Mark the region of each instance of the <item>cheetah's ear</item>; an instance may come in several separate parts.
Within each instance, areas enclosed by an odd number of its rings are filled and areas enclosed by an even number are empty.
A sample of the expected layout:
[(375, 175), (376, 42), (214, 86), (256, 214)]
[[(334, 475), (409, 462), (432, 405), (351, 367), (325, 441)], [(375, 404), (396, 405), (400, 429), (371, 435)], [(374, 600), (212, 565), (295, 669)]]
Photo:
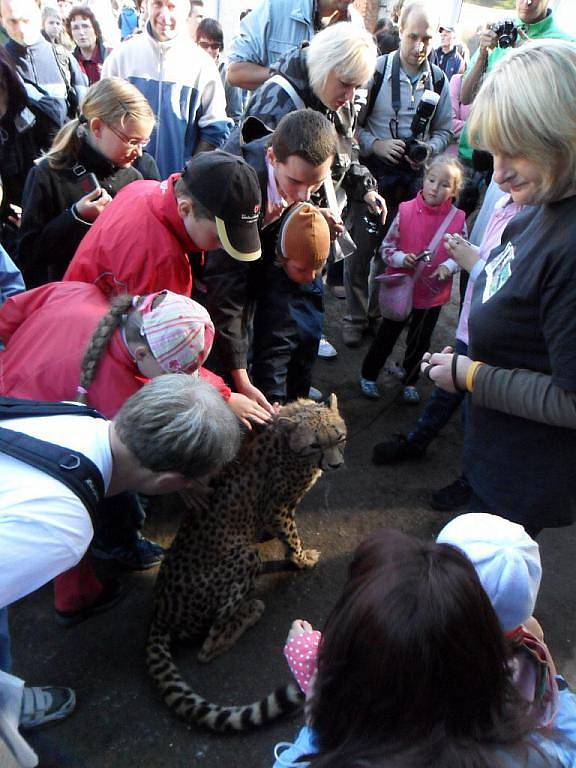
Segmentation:
[(277, 416), (277, 423), (283, 423), (283, 427), (289, 430), (294, 428), (298, 423), (296, 419), (290, 417), (284, 416)]
[(331, 393), (328, 399), (327, 405), (330, 410), (336, 413), (338, 413), (338, 406), (337, 397), (335, 393)]

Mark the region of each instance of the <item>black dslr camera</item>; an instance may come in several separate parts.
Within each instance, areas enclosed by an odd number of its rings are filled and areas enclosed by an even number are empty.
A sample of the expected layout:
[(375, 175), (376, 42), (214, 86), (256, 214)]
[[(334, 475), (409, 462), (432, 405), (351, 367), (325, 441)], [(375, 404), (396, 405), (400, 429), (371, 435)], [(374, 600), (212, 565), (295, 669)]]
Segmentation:
[(410, 129), (412, 134), (409, 138), (405, 139), (405, 154), (409, 159), (418, 164), (425, 162), (429, 154), (428, 145), (420, 139), (425, 135), (428, 125), (434, 114), (440, 98), (438, 94), (430, 90), (425, 90), (417, 107)]
[(498, 46), (501, 48), (513, 47), (516, 43), (518, 36), (518, 29), (512, 20), (506, 20), (490, 25), (490, 29), (495, 33), (498, 39)]

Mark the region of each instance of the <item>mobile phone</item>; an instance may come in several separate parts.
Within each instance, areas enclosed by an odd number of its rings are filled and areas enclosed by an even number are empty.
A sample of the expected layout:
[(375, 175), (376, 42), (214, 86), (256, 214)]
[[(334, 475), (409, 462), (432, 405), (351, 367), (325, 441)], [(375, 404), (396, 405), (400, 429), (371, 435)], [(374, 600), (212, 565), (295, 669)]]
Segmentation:
[(83, 195), (86, 195), (97, 190), (102, 191), (98, 180), (94, 173), (90, 172), (87, 172), (78, 177), (78, 179)]
[(416, 255), (416, 259), (414, 260), (418, 261), (422, 260), (426, 261), (430, 260), (431, 255), (431, 251), (427, 249), (425, 249), (418, 254)]

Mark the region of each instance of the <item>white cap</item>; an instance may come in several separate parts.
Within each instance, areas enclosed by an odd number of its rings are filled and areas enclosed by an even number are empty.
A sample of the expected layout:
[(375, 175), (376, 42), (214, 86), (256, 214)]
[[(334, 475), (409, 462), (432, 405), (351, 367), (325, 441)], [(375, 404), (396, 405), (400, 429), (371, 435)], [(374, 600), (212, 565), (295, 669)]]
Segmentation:
[(490, 599), (504, 631), (508, 633), (523, 623), (532, 615), (538, 593), (542, 571), (538, 545), (526, 532), (522, 526), (495, 515), (483, 513), (468, 513), (455, 518), (444, 527), (437, 538), (437, 542), (456, 546), (467, 555), (474, 565), (482, 585)]

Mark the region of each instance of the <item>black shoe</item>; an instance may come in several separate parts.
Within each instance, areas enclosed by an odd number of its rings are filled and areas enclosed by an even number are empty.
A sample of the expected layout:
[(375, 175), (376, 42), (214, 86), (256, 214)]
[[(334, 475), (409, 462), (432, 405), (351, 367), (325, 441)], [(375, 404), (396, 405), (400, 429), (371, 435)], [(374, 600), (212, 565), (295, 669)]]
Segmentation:
[(374, 446), (372, 458), (372, 462), (377, 465), (387, 464), (400, 461), (420, 458), (424, 456), (426, 449), (411, 442), (402, 434), (395, 434), (392, 439)]
[(164, 557), (165, 551), (163, 547), (137, 533), (133, 540), (128, 544), (122, 546), (108, 547), (101, 543), (92, 545), (91, 551), (92, 555), (99, 559), (113, 560), (128, 569), (140, 571), (152, 568), (160, 564)]
[(114, 578), (103, 581), (103, 589), (95, 602), (84, 608), (73, 611), (63, 611), (55, 610), (57, 624), (67, 627), (71, 627), (83, 621), (91, 616), (105, 611), (115, 605), (125, 595), (122, 583)]
[(472, 494), (472, 490), (466, 478), (463, 475), (451, 484), (441, 489), (432, 495), (430, 504), (434, 510), (446, 512), (456, 510), (467, 505), (470, 501)]

